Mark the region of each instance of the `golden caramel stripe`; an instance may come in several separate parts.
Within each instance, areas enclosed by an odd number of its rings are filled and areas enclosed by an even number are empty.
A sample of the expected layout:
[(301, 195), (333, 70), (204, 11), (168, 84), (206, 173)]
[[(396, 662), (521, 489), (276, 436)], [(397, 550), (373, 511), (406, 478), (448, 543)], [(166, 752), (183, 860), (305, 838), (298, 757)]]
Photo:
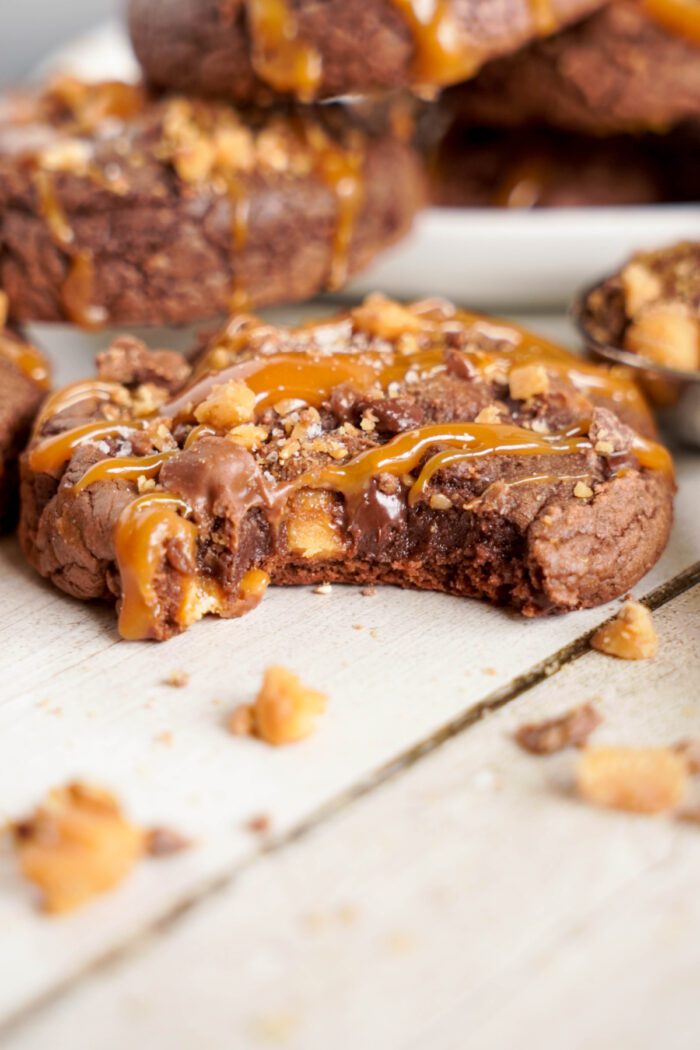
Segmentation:
[(179, 452), (179, 449), (141, 457), (120, 457), (101, 460), (91, 466), (74, 486), (73, 489), (76, 494), (97, 482), (105, 480), (123, 480), (136, 481), (139, 477), (156, 478), (163, 464)]
[(182, 560), (191, 565), (193, 575), (195, 571), (197, 530), (195, 525), (181, 515), (190, 509), (183, 500), (165, 493), (151, 493), (136, 499), (125, 508), (117, 523), (114, 536), (116, 559), (120, 574), (122, 594), (118, 625), (121, 636), (129, 641), (154, 637), (154, 625), (158, 623), (162, 609), (156, 586), (158, 573), (162, 566), (166, 544), (178, 543)]
[(33, 346), (0, 331), (0, 356), (12, 364), (29, 379), (42, 388), (47, 388), (49, 384), (50, 374), (47, 362), (39, 352)]
[(29, 465), (31, 470), (40, 473), (52, 472), (58, 469), (71, 457), (78, 447), (89, 442), (118, 436), (127, 437), (137, 428), (137, 423), (117, 423), (102, 421), (83, 425), (45, 439), (29, 452)]

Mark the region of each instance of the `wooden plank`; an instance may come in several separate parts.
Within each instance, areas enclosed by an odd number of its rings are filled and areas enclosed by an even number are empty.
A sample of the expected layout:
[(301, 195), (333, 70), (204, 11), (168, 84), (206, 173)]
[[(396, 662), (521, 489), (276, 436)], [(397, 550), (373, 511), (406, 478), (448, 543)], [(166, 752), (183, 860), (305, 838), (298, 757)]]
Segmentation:
[(61, 1002), (14, 1031), (8, 1050), (31, 1050), (53, 1044), (111, 1050), (132, 1042), (176, 1048), (283, 1044), (289, 1048), (471, 1046), (496, 1050), (520, 1046), (650, 1050), (695, 1048), (700, 1034), (697, 990), (700, 854), (699, 829), (667, 818), (646, 818), (596, 810), (575, 801), (569, 790), (574, 756), (568, 752), (541, 760), (521, 753), (511, 741), (513, 729), (525, 720), (550, 716), (593, 696), (606, 717), (597, 739), (610, 743), (657, 744), (700, 733), (700, 586), (659, 610), (660, 654), (652, 663), (627, 664), (590, 652), (508, 706), (474, 725), (413, 768), (286, 849), (269, 855), (241, 874), (239, 880), (120, 961), (94, 974)]
[[(71, 919), (52, 923), (37, 915), (7, 853), (0, 860), (0, 1018), (9, 1018), (153, 925), (255, 856), (260, 844), (244, 827), (249, 816), (265, 811), (279, 835), (289, 832), (324, 807), (335, 805), (385, 775), (387, 768), (411, 759), (483, 705), (510, 696), (611, 611), (604, 609), (530, 624), (481, 605), (435, 595), (383, 590), (377, 598), (363, 598), (356, 588), (336, 588), (325, 598), (305, 589), (272, 592), (258, 611), (238, 622), (207, 622), (163, 646), (118, 643), (111, 611), (70, 601), (37, 579), (23, 564), (14, 540), (0, 542), (0, 674), (5, 685), (0, 701), (0, 819), (21, 815), (51, 786), (78, 775), (113, 787), (139, 821), (171, 823), (197, 838), (197, 849), (170, 864), (145, 865), (122, 890)], [(222, 728), (226, 711), (254, 693), (265, 665), (284, 662), (332, 697), (330, 710), (315, 738), (285, 752), (272, 751), (254, 742), (232, 740)], [(691, 455), (679, 460), (680, 491), (673, 540), (660, 563), (636, 590), (641, 596), (689, 569), (700, 551), (700, 470)], [(83, 349), (72, 339), (62, 347), (64, 377), (84, 371)], [(192, 673), (189, 687), (178, 691), (162, 684), (169, 671), (181, 669)]]

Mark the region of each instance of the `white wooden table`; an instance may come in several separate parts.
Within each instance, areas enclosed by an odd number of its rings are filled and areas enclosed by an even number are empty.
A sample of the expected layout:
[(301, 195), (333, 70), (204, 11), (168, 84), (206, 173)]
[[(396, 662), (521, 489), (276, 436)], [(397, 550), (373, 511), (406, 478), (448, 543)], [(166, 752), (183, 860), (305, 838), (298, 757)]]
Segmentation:
[[(614, 744), (665, 743), (700, 733), (700, 459), (684, 453), (678, 460), (680, 486), (673, 540), (659, 564), (634, 591), (655, 606), (661, 651), (653, 663), (627, 664), (588, 651), (585, 636), (617, 606), (531, 623), (465, 600), (385, 589), (372, 598), (338, 586), (326, 597), (305, 589), (273, 591), (255, 613), (237, 622), (208, 621), (163, 646), (119, 643), (110, 610), (76, 604), (45, 585), (24, 566), (13, 538), (0, 542), (0, 820), (24, 814), (51, 787), (78, 775), (115, 790), (137, 822), (171, 825), (196, 839), (194, 848), (169, 861), (145, 862), (123, 887), (69, 918), (48, 919), (37, 912), (30, 888), (19, 879), (6, 839), (0, 851), (0, 1041), (11, 1050), (144, 1047), (195, 1048), (281, 1045), (302, 1050), (446, 1047), (630, 1050), (697, 1048), (700, 1043), (700, 828), (665, 818), (636, 817), (586, 808), (570, 794), (572, 754), (533, 759), (512, 745), (513, 727), (596, 697), (606, 718), (597, 738)], [(227, 712), (254, 693), (264, 667), (284, 663), (332, 698), (315, 737), (281, 751), (229, 736), (224, 727)], [(162, 680), (176, 669), (190, 672), (188, 687), (173, 690)], [(251, 816), (268, 815), (271, 830), (264, 838), (247, 828)], [(68, 352), (62, 378), (83, 366)], [(562, 333), (557, 319), (538, 327)]]

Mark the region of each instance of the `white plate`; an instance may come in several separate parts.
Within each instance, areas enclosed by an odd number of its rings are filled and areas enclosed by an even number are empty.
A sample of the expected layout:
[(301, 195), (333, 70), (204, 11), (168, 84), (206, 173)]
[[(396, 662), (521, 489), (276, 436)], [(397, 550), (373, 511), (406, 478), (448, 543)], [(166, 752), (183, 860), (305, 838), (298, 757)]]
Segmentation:
[[(429, 209), (420, 216), (411, 237), (386, 255), (347, 289), (347, 294), (360, 295), (379, 288), (388, 294), (403, 298), (437, 294), (483, 309), (551, 309), (564, 307), (579, 289), (616, 267), (631, 251), (688, 238), (700, 238), (700, 204), (695, 205), (560, 209), (534, 212), (475, 209)], [(41, 73), (69, 70), (87, 78), (136, 78), (139, 71), (124, 30), (118, 23), (108, 23), (79, 39), (41, 65)]]

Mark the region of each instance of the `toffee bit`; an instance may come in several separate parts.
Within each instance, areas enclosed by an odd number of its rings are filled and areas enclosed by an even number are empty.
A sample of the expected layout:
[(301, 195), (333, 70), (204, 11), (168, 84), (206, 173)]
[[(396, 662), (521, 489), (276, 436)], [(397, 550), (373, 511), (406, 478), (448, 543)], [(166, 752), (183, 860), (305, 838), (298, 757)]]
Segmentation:
[(597, 747), (583, 749), (576, 772), (576, 782), (579, 795), (585, 800), (599, 806), (639, 813), (654, 814), (673, 809), (682, 801), (687, 786), (687, 768), (685, 760), (669, 748)]
[(376, 587), (372, 585), (368, 586), (362, 587), (360, 592), (362, 596), (367, 597), (372, 597), (376, 596), (377, 592)]
[(533, 754), (540, 755), (552, 754), (568, 747), (581, 747), (587, 740), (590, 735), (602, 722), (602, 716), (592, 704), (588, 703), (576, 707), (560, 717), (536, 723), (528, 723), (518, 728), (514, 735), (515, 742), (523, 749)]
[(128, 820), (115, 797), (98, 787), (75, 782), (51, 791), (28, 818), (13, 826), (14, 845), (22, 872), (40, 891), (43, 910), (52, 914), (63, 914), (83, 906), (95, 896), (112, 889), (127, 877), (144, 851), (144, 836), (140, 829)]
[(642, 604), (633, 600), (627, 600), (614, 619), (597, 630), (591, 639), (591, 647), (606, 654), (622, 659), (632, 660), (651, 659), (657, 654), (658, 640), (651, 612)]
[(171, 672), (163, 681), (163, 684), (176, 688), (184, 688), (189, 682), (190, 677), (188, 673), (181, 670)]
[(233, 712), (229, 720), (228, 729), (234, 735), (254, 736), (274, 746), (278, 746), (302, 740), (314, 732), (318, 716), (325, 712), (327, 701), (326, 695), (304, 685), (294, 673), (281, 666), (272, 666), (266, 670), (261, 688), (253, 704), (239, 705)]
[(332, 586), (329, 582), (325, 582), (318, 585), (313, 588), (313, 593), (319, 595), (328, 595), (332, 593)]

